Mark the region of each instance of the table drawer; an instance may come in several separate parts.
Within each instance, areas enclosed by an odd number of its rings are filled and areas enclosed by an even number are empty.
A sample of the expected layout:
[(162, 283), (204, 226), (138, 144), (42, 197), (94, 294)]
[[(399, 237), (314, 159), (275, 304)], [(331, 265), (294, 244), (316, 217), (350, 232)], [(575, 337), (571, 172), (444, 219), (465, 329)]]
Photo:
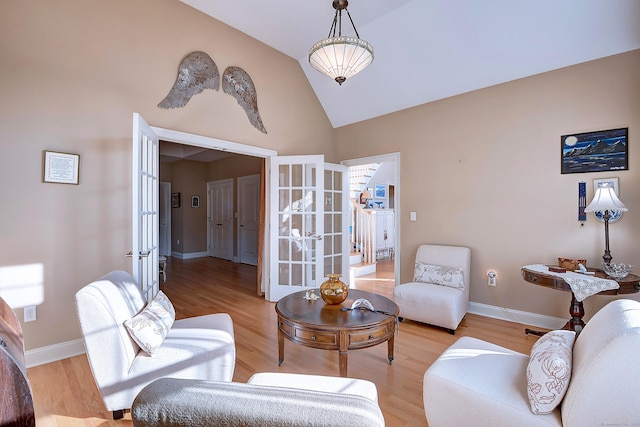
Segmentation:
[(378, 342), (385, 339), (393, 329), (392, 327), (390, 331), (388, 325), (382, 325), (382, 326), (365, 330), (353, 332), (349, 334), (349, 341), (350, 345), (356, 344), (360, 345), (365, 344), (372, 342)]
[(337, 333), (325, 332), (320, 332), (312, 330), (307, 329), (295, 328), (295, 338), (301, 341), (309, 343), (324, 344), (337, 345), (338, 341)]

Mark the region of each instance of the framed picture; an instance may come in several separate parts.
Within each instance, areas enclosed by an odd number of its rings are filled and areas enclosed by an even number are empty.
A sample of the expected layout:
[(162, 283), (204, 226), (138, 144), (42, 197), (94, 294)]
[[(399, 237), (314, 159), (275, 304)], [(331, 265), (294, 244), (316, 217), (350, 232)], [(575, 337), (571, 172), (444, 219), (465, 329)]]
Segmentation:
[[(614, 178), (595, 179), (593, 180), (594, 186), (594, 195), (599, 187), (608, 186), (613, 188), (616, 195), (619, 196), (619, 190), (618, 177)], [(614, 223), (618, 221), (622, 216), (623, 212), (619, 210), (610, 210), (609, 213), (610, 214), (609, 223)], [(597, 220), (604, 223), (604, 211), (595, 211), (594, 215)]]
[(193, 195), (191, 201), (191, 207), (194, 208), (199, 208), (200, 206), (199, 196), (195, 195)]
[(561, 174), (628, 170), (628, 128), (616, 129), (565, 135), (561, 136)]
[(43, 151), (43, 182), (52, 183), (74, 184), (79, 185), (79, 164), (80, 156), (77, 154), (73, 154), (47, 151)]
[(616, 177), (616, 178), (593, 179), (594, 187), (594, 195), (597, 190), (600, 187), (606, 186), (613, 187), (615, 192), (618, 197), (619, 195), (619, 189), (618, 178)]
[(172, 208), (179, 208), (181, 200), (179, 191), (175, 193), (172, 193), (172, 199), (171, 197), (172, 204)]
[(386, 197), (386, 186), (383, 184), (377, 184), (376, 182), (375, 186), (375, 190), (374, 197), (378, 199), (385, 199)]

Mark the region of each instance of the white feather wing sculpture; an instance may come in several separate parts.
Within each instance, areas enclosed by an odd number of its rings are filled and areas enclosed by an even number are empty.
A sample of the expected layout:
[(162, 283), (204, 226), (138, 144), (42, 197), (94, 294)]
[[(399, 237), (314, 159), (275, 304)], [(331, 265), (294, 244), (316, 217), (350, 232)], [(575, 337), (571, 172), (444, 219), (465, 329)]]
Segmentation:
[(220, 77), (218, 67), (209, 55), (204, 52), (198, 51), (189, 54), (184, 58), (180, 64), (176, 80), (168, 95), (157, 106), (164, 109), (184, 107), (193, 96), (200, 93), (205, 89), (210, 89), (218, 91), (220, 83)]
[(224, 71), (222, 79), (222, 86), (224, 93), (228, 94), (234, 97), (240, 106), (244, 109), (251, 124), (260, 131), (266, 134), (267, 132), (263, 124), (258, 110), (257, 99), (257, 94), (252, 80), (247, 72), (240, 67), (230, 66)]

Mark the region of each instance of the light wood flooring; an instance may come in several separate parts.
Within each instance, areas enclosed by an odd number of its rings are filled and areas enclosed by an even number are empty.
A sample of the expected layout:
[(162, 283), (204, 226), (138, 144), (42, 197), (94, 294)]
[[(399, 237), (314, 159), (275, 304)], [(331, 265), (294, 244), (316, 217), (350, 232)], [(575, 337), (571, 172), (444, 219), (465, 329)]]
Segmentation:
[[(285, 363), (279, 367), (277, 361), (277, 337), (275, 305), (256, 295), (256, 267), (210, 258), (184, 260), (169, 258), (166, 282), (161, 287), (175, 305), (177, 319), (217, 312), (227, 312), (233, 317), (237, 354), (234, 381), (244, 382), (255, 372), (282, 372), (338, 375), (338, 352), (307, 348), (285, 341)], [(395, 359), (391, 366), (386, 361), (386, 344), (350, 352), (348, 363), (349, 377), (368, 379), (377, 385), (380, 405), (384, 414), (387, 426), (427, 426), (422, 400), (422, 381), (425, 370), (446, 348), (461, 336), (473, 336), (528, 354), (537, 337), (524, 335), (523, 325), (468, 314), (454, 336), (441, 329), (406, 320), (399, 324), (396, 340)], [(112, 421), (110, 412), (105, 410), (94, 383), (86, 357), (82, 355), (28, 369), (28, 375), (32, 386), (38, 427), (69, 426), (131, 426), (130, 414), (126, 414), (124, 420)], [(392, 295), (392, 288), (384, 285), (388, 280), (381, 268), (378, 273), (357, 280), (356, 287), (377, 291), (387, 296)]]

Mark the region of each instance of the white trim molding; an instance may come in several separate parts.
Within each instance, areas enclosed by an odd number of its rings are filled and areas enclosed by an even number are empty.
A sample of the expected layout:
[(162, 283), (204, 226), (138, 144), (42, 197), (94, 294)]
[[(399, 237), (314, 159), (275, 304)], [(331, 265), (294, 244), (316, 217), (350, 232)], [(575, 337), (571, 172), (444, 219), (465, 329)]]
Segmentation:
[(85, 353), (84, 341), (81, 338), (76, 340), (70, 341), (30, 350), (25, 352), (25, 363), (28, 369), (29, 368), (53, 362), (83, 354)]
[(498, 319), (514, 323), (519, 323), (525, 326), (533, 326), (553, 330), (562, 328), (566, 324), (567, 319), (560, 318), (528, 312), (501, 307), (472, 302), (469, 303), (468, 313), (470, 313), (492, 318)]

